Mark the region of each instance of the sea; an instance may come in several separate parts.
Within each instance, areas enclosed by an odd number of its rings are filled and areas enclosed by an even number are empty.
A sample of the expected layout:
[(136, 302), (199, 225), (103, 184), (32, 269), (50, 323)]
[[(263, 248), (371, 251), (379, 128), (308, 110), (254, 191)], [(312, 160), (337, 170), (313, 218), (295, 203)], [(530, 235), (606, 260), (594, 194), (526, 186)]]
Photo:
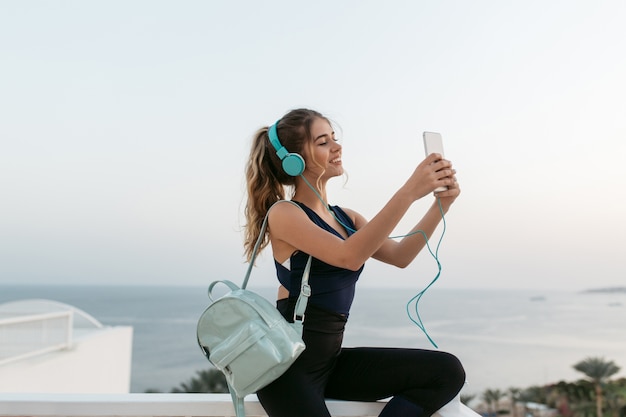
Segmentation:
[[(601, 357), (615, 362), (622, 370), (615, 377), (626, 376), (626, 292), (592, 292), (527, 290), (431, 289), (421, 297), (416, 309), (424, 328), (437, 347), (431, 343), (424, 332), (408, 316), (407, 303), (418, 293), (414, 288), (387, 289), (362, 287), (358, 289), (344, 337), (344, 346), (381, 346), (443, 350), (455, 354), (464, 363), (468, 382), (461, 393), (478, 396), (487, 389), (523, 388), (563, 381), (574, 381), (585, 377), (573, 369), (573, 365), (588, 357)], [(107, 326), (133, 326), (133, 341), (131, 391), (139, 393), (148, 391), (169, 392), (211, 366), (198, 347), (196, 339), (196, 325), (199, 317), (209, 304), (206, 287), (173, 286), (17, 285), (0, 285), (0, 303), (26, 299), (48, 299), (68, 304), (83, 310)], [(271, 300), (275, 297), (276, 288), (250, 288)], [(415, 303), (411, 303), (408, 310), (416, 321)]]

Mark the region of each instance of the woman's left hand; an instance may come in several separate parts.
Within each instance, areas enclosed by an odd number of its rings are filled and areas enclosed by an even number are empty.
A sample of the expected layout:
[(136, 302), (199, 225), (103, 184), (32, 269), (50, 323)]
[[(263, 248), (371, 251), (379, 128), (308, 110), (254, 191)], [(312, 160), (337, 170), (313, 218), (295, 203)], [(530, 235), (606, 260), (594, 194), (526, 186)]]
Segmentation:
[(458, 182), (456, 178), (456, 170), (453, 170), (453, 175), (449, 179), (451, 180), (447, 186), (448, 189), (444, 191), (434, 193), (435, 197), (440, 199), (443, 207), (446, 211), (448, 209), (460, 194), (461, 190)]

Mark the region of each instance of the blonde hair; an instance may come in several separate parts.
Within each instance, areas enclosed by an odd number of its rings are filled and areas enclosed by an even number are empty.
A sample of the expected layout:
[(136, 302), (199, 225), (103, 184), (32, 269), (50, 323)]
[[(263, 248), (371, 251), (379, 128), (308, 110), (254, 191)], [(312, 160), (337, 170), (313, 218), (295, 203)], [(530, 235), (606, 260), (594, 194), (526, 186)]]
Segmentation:
[[(247, 194), (247, 200), (244, 211), (246, 221), (244, 241), (244, 250), (247, 260), (251, 260), (255, 244), (260, 235), (261, 227), (265, 216), (270, 207), (276, 202), (286, 197), (287, 188), (295, 186), (295, 178), (285, 173), (282, 167), (282, 163), (269, 139), (268, 134), (269, 127), (265, 126), (257, 131), (253, 138), (250, 154), (245, 171)], [(281, 143), (289, 152), (301, 154), (305, 146), (311, 146), (311, 138), (310, 129), (314, 120), (318, 118), (328, 120), (317, 111), (306, 109), (297, 109), (289, 112), (277, 122), (276, 130)], [(268, 246), (269, 240), (267, 230), (259, 247), (259, 251)]]

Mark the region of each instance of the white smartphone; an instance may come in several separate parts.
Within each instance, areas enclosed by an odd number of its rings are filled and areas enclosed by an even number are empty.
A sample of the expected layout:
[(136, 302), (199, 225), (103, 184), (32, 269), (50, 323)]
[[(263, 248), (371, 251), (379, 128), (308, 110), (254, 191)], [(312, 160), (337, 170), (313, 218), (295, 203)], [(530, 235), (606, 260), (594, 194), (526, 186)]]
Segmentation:
[[(444, 158), (444, 153), (443, 146), (442, 137), (440, 133), (432, 132), (423, 132), (423, 139), (425, 151), (426, 156), (427, 156), (433, 153), (440, 153)], [(438, 187), (433, 191), (438, 192), (447, 190), (447, 187)]]

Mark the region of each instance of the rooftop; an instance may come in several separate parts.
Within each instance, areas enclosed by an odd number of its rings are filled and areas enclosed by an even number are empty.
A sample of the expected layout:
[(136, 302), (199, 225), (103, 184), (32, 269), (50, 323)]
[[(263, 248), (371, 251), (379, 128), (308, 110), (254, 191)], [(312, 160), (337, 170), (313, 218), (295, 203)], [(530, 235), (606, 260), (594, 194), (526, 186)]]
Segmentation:
[(129, 393), (130, 382), (132, 347), (132, 327), (124, 326), (104, 326), (96, 319), (78, 308), (51, 300), (29, 299), (0, 304), (0, 392), (87, 393)]

